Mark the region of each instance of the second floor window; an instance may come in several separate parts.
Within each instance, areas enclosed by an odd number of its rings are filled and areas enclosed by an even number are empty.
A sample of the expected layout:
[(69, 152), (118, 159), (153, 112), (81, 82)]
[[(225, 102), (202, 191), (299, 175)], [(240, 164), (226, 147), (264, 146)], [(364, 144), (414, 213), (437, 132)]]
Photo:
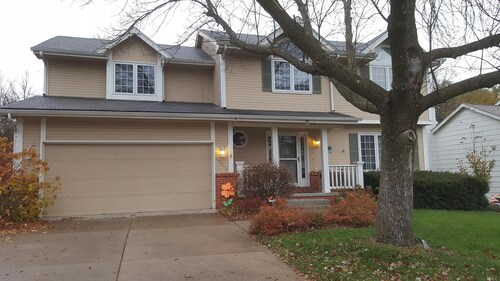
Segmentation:
[(390, 91), (393, 78), (392, 75), (392, 67), (373, 66), (371, 68), (371, 80), (383, 88)]
[(116, 63), (115, 66), (115, 93), (141, 94), (155, 94), (155, 67), (151, 65), (132, 64)]
[(380, 168), (382, 149), (382, 140), (381, 135), (369, 134), (359, 134), (359, 146), (360, 144), (359, 150), (361, 155), (360, 159), (364, 162), (363, 167), (364, 165), (364, 170), (379, 170)]
[(273, 59), (272, 64), (272, 83), (274, 92), (286, 92), (307, 93), (311, 93), (311, 75), (308, 74), (297, 69), (287, 61), (280, 59)]

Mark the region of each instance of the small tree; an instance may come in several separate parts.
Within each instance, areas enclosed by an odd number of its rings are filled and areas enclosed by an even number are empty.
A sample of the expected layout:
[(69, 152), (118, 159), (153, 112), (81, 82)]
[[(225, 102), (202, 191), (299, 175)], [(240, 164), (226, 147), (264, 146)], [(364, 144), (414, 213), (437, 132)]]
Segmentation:
[(460, 143), (464, 146), (466, 153), (465, 155), (466, 161), (462, 160), (462, 159), (458, 161), (458, 168), (460, 173), (477, 177), (484, 179), (489, 183), (491, 179), (491, 173), (495, 165), (495, 161), (492, 157), (492, 153), (496, 150), (496, 145), (487, 145), (487, 139), (479, 134), (475, 131), (475, 124), (470, 124), (470, 143), (468, 143), (466, 137), (462, 137)]
[(241, 182), (238, 188), (242, 195), (248, 198), (260, 197), (262, 199), (266, 199), (278, 197), (289, 197), (294, 191), (295, 186), (293, 177), (284, 167), (275, 165), (271, 163), (260, 163), (262, 164), (253, 165), (245, 168), (242, 174)]
[(46, 161), (40, 160), (35, 150), (31, 148), (25, 148), (22, 152), (12, 153), (13, 144), (6, 138), (0, 138), (0, 218), (15, 222), (26, 221), (33, 221), (38, 219), (39, 215), (45, 212), (44, 208), (52, 204), (55, 198), (55, 193), (60, 187), (60, 182), (57, 176), (53, 182), (40, 181), (40, 175), (46, 175), (49, 169)]

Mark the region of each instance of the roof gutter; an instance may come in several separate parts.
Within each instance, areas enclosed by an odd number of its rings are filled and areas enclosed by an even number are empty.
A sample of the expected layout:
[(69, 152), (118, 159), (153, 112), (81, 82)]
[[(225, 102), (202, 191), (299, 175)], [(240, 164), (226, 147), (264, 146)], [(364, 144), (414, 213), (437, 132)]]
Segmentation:
[(98, 56), (94, 55), (87, 55), (75, 54), (65, 53), (55, 52), (37, 51), (33, 51), (33, 52), (37, 58), (41, 59), (44, 56), (63, 56), (68, 57), (87, 58), (98, 59), (107, 60), (107, 56), (99, 55)]
[(104, 118), (142, 119), (167, 119), (190, 120), (206, 120), (229, 121), (274, 122), (293, 123), (316, 124), (356, 124), (361, 119), (350, 117), (338, 117), (334, 120), (326, 117), (317, 117), (313, 118), (309, 117), (278, 116), (260, 115), (230, 114), (183, 113), (167, 113), (145, 112), (126, 112), (104, 111), (84, 111), (62, 110), (38, 110), (16, 109), (8, 109), (4, 108), (0, 110), (0, 114), (5, 115), (11, 114), (11, 116), (32, 116), (55, 117), (81, 117)]

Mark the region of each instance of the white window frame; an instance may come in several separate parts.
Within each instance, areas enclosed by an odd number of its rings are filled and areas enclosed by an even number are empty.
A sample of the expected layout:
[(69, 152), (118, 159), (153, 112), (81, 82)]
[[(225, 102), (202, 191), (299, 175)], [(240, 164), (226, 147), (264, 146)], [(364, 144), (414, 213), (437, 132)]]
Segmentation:
[[(113, 74), (113, 82), (114, 94), (125, 95), (135, 95), (148, 96), (152, 96), (156, 95), (156, 83), (157, 81), (156, 68), (154, 64), (142, 63), (134, 63), (128, 62), (114, 61), (113, 65), (115, 70)], [(133, 92), (131, 93), (121, 92), (117, 92), (116, 89), (116, 83), (115, 79), (116, 73), (116, 66), (117, 64), (128, 65), (132, 65), (133, 67)], [(138, 66), (148, 66), (153, 67), (154, 71), (154, 82), (155, 86), (154, 87), (155, 92), (154, 94), (150, 94), (138, 93)]]
[[(160, 102), (164, 100), (163, 77), (163, 68), (161, 56), (157, 56), (157, 63), (135, 61), (117, 60), (113, 60), (111, 52), (108, 56), (106, 71), (106, 99), (115, 100), (126, 100), (149, 101), (156, 101)], [(128, 64), (133, 65), (133, 93), (123, 93), (115, 91), (116, 84), (115, 83), (115, 64)], [(152, 66), (154, 67), (155, 75), (155, 94), (139, 94), (137, 91), (137, 65)]]
[[(358, 133), (358, 157), (359, 161), (362, 161), (363, 157), (362, 158), (361, 138), (361, 136), (372, 136), (374, 137), (375, 161), (375, 170), (380, 170), (381, 160), (381, 156), (379, 152), (380, 151), (379, 144), (379, 138), (381, 138), (382, 137), (380, 133)], [(371, 169), (363, 169), (366, 171), (371, 171)]]
[[(295, 66), (287, 61), (283, 59), (275, 57), (273, 57), (271, 61), (271, 68), (272, 88), (272, 92), (275, 93), (283, 93), (304, 94), (312, 94), (313, 90), (313, 86), (312, 75), (308, 73), (309, 83), (309, 90), (307, 91), (299, 91), (294, 89), (294, 72)], [(275, 62), (277, 61), (284, 62), (289, 64), (290, 66), (290, 89), (288, 90), (276, 89), (275, 86)]]
[(373, 81), (374, 81), (373, 76), (373, 68), (382, 68), (385, 70), (386, 76), (385, 87), (383, 87), (384, 89), (388, 91), (391, 89), (392, 80), (393, 79), (389, 80), (389, 76), (390, 74), (392, 78), (392, 66), (382, 65), (370, 65), (370, 80)]

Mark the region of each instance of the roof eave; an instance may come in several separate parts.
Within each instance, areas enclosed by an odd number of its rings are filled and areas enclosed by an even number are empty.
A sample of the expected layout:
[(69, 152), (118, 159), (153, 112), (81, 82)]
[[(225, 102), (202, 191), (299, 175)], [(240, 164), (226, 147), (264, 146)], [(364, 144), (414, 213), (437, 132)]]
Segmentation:
[(41, 110), (0, 108), (0, 115), (23, 116), (63, 117), (84, 117), (105, 118), (160, 119), (202, 120), (235, 121), (270, 122), (283, 122), (294, 123), (317, 124), (356, 124), (360, 119), (353, 117), (314, 117), (292, 116), (276, 116), (262, 115), (211, 113), (174, 113), (152, 112), (96, 111), (64, 110)]
[(203, 61), (189, 60), (175, 59), (171, 59), (169, 60), (165, 60), (165, 63), (170, 64), (175, 64), (190, 65), (209, 66), (215, 66), (215, 61)]

